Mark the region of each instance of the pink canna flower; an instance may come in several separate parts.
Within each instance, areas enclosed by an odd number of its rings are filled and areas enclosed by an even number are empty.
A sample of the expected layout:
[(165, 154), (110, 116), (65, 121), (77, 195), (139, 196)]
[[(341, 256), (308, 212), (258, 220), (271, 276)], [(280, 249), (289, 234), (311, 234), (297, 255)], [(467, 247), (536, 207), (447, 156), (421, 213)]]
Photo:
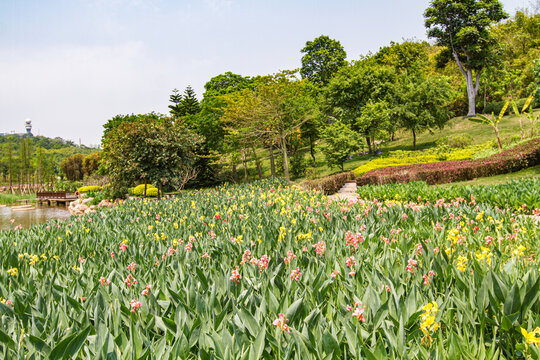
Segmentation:
[(136, 313), (138, 309), (142, 307), (142, 305), (138, 300), (134, 299), (130, 301), (131, 311), (131, 312)]
[(281, 329), (285, 332), (290, 333), (290, 331), (289, 327), (286, 323), (289, 321), (285, 316), (285, 314), (281, 313), (278, 316), (278, 318), (274, 320), (272, 324), (277, 327)]
[(103, 287), (108, 287), (111, 282), (108, 278), (102, 277), (100, 277), (99, 281)]
[(352, 316), (356, 318), (358, 321), (365, 322), (364, 316), (363, 316), (365, 309), (365, 307), (356, 307), (356, 308), (352, 314)]
[(240, 282), (240, 280), (242, 277), (238, 270), (238, 266), (236, 266), (236, 268), (232, 270), (230, 278), (230, 282), (231, 281), (238, 283)]
[(298, 268), (292, 270), (290, 276), (290, 278), (295, 280), (298, 281), (299, 281), (302, 274), (299, 269), (299, 267), (296, 267)]
[(210, 259), (210, 255), (206, 252), (204, 252), (204, 254), (200, 257), (203, 259)]
[(355, 265), (356, 265), (355, 257), (353, 256), (346, 258), (346, 265), (347, 267), (351, 267)]
[(324, 256), (326, 250), (326, 246), (324, 241), (321, 241), (311, 246), (315, 249), (315, 251), (316, 253), (321, 256)]
[(287, 256), (284, 260), (284, 262), (287, 266), (288, 265), (292, 262), (292, 260), (298, 257), (290, 250), (287, 252)]
[(411, 258), (408, 261), (408, 265), (406, 266), (407, 272), (412, 273), (413, 273), (417, 266), (417, 261)]
[(119, 247), (120, 247), (120, 249), (124, 252), (125, 252), (128, 246), (126, 243), (122, 242)]
[(134, 272), (136, 270), (137, 264), (135, 262), (131, 262), (128, 266), (127, 269), (132, 272)]

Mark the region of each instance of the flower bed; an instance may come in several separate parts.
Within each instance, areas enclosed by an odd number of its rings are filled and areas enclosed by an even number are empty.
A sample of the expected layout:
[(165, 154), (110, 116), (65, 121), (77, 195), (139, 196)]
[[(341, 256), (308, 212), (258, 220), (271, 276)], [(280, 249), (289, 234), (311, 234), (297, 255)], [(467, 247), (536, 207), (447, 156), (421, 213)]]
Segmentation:
[(399, 183), (414, 181), (424, 181), (430, 184), (436, 184), (470, 180), (477, 178), (509, 173), (540, 164), (540, 138), (537, 138), (487, 158), (481, 159), (458, 161), (449, 161), (433, 163), (399, 166), (374, 170), (367, 173), (357, 178), (357, 185)]

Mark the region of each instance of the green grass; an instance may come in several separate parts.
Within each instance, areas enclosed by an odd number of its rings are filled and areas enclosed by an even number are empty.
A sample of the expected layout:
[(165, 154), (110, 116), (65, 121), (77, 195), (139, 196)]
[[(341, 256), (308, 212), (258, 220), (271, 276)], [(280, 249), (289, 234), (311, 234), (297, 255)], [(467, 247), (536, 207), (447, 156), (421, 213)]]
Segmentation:
[(35, 194), (28, 195), (24, 195), (8, 194), (0, 193), (0, 204), (14, 204), (18, 201), (16, 200), (30, 199), (35, 198)]
[[(495, 135), (491, 127), (469, 121), (466, 117), (457, 117), (450, 120), (442, 130), (427, 131), (417, 135), (417, 149), (421, 150), (435, 147), (438, 139), (446, 136), (450, 137), (468, 134), (473, 138), (473, 143), (477, 145), (496, 140)], [(312, 178), (320, 178), (341, 172), (341, 169), (328, 167), (323, 153), (315, 145), (315, 164), (312, 161), (308, 146), (299, 150), (304, 152), (304, 157), (310, 164)], [(383, 143), (379, 145), (383, 155), (391, 151), (402, 150), (414, 150), (411, 131), (401, 131), (396, 134), (394, 141)], [(503, 140), (503, 145), (512, 138), (517, 139), (520, 135), (520, 129), (519, 116), (509, 115), (503, 118), (499, 125), (500, 136)], [(364, 155), (353, 159), (344, 163), (344, 171), (351, 171), (371, 160), (374, 156)], [(270, 168), (269, 151), (265, 149), (259, 149), (256, 155), (260, 158), (263, 170), (263, 177), (270, 177)], [(250, 181), (258, 178), (255, 161), (248, 160), (248, 176)], [(237, 169), (239, 181), (243, 181), (244, 175), (243, 163), (239, 162)], [(531, 128), (529, 120), (523, 117), (525, 136), (529, 135)], [(305, 180), (307, 176), (291, 179), (297, 182)], [(275, 155), (276, 166), (278, 170), (278, 153), (276, 150)], [(540, 113), (539, 109), (534, 113)], [(321, 140), (317, 141), (320, 145)], [(364, 147), (363, 151), (368, 150)]]
[(513, 173), (506, 174), (493, 176), (489, 177), (480, 178), (473, 180), (446, 184), (434, 185), (432, 186), (447, 187), (454, 185), (493, 185), (505, 183), (515, 180), (519, 180), (532, 178), (536, 178), (540, 177), (540, 165), (529, 168)]

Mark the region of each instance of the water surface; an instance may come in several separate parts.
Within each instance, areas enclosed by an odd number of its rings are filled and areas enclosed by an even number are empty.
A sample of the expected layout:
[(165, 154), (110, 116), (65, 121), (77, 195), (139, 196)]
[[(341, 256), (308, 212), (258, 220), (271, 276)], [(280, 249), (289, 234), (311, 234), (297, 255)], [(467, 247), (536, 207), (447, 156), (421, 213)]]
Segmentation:
[(41, 224), (54, 219), (67, 219), (71, 216), (66, 206), (37, 206), (35, 210), (17, 211), (13, 211), (10, 205), (4, 207), (0, 207), (0, 231), (12, 229), (18, 225), (22, 225), (23, 228), (28, 228), (33, 225)]

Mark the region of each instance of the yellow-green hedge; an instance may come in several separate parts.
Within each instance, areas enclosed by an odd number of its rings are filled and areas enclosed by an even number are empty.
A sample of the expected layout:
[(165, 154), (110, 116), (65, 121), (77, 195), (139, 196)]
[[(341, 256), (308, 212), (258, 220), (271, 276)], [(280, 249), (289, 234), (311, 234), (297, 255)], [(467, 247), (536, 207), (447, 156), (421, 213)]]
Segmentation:
[(357, 177), (363, 174), (376, 169), (403, 165), (407, 165), (445, 161), (453, 161), (471, 159), (475, 153), (482, 149), (485, 146), (472, 146), (462, 149), (434, 149), (423, 152), (415, 151), (397, 151), (393, 152), (387, 157), (374, 159), (363, 165), (355, 169), (354, 173)]
[[(137, 196), (144, 196), (144, 194), (145, 184), (141, 184), (131, 189), (131, 191), (132, 195)], [(146, 194), (147, 197), (157, 197), (158, 195), (158, 189), (152, 185), (150, 184), (146, 184), (147, 187)]]
[(80, 193), (95, 192), (103, 190), (103, 187), (101, 186), (83, 186), (79, 188), (76, 190)]

